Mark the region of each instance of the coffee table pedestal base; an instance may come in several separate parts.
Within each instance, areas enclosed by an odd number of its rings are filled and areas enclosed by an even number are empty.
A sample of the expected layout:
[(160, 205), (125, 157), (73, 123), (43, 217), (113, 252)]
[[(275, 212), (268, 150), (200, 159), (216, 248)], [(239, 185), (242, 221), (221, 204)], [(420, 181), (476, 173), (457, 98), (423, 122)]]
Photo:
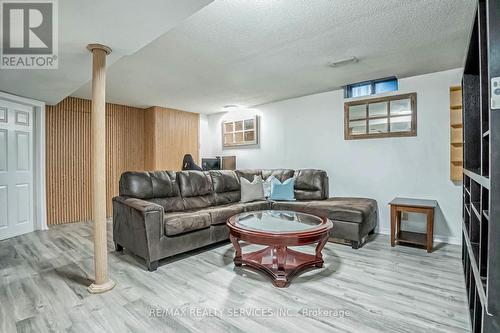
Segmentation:
[(312, 267), (323, 268), (323, 261), (320, 251), (318, 256), (296, 251), (286, 247), (281, 247), (269, 246), (261, 250), (246, 254), (242, 254), (240, 258), (237, 253), (233, 263), (237, 266), (245, 265), (265, 273), (271, 277), (275, 286), (280, 288), (287, 287), (293, 277), (306, 269)]

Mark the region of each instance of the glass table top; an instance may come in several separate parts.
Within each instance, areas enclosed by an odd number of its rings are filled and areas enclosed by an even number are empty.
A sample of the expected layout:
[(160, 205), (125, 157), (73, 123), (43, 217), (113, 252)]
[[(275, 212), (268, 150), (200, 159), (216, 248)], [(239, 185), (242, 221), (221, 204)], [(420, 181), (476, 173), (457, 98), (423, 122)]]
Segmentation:
[(265, 211), (258, 211), (242, 213), (238, 215), (235, 221), (235, 225), (238, 227), (251, 230), (281, 233), (306, 231), (317, 228), (318, 226), (322, 225), (323, 221), (321, 218), (308, 214), (289, 211), (267, 210)]

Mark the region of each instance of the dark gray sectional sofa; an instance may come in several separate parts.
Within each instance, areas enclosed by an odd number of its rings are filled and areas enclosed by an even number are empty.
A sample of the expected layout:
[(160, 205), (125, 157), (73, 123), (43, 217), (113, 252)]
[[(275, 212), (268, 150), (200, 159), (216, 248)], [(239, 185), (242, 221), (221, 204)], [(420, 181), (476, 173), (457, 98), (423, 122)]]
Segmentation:
[[(247, 211), (272, 209), (300, 211), (330, 218), (334, 226), (331, 232), (332, 237), (349, 240), (353, 248), (357, 248), (377, 224), (377, 204), (375, 200), (362, 198), (328, 198), (328, 178), (325, 171), (310, 169), (300, 170), (275, 169), (271, 170), (241, 170), (233, 171), (225, 170), (204, 172), (198, 171), (182, 171), (126, 172), (122, 174), (120, 181), (119, 196), (113, 198), (113, 236), (117, 252), (124, 248), (145, 260), (149, 271), (155, 270), (160, 259), (229, 239), (228, 229), (225, 223), (230, 216)], [(260, 201), (240, 204), (240, 176), (252, 181), (256, 174), (266, 179), (272, 175), (281, 181), (295, 177), (295, 201), (282, 202)]]

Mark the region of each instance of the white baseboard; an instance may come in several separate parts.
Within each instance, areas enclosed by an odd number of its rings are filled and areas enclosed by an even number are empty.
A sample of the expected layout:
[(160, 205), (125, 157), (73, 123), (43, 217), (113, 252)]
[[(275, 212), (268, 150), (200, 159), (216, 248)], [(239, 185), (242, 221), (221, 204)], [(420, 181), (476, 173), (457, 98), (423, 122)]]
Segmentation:
[[(439, 243), (444, 243), (457, 245), (461, 245), (462, 243), (462, 239), (458, 237), (444, 236), (438, 235), (434, 235), (434, 242)], [(385, 235), (390, 235), (390, 229), (379, 229), (375, 231), (377, 233)]]

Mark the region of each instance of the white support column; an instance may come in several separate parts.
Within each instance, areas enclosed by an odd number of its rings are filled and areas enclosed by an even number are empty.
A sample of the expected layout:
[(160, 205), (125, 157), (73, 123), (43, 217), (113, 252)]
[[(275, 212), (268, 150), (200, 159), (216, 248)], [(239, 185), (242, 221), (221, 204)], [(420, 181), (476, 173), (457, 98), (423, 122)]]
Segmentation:
[(102, 293), (112, 289), (116, 284), (108, 278), (107, 243), (106, 216), (106, 152), (105, 147), (106, 143), (105, 122), (105, 92), (106, 70), (106, 56), (112, 51), (109, 47), (98, 44), (88, 44), (87, 49), (93, 54), (92, 87), (91, 133), (92, 137), (92, 213), (94, 228), (94, 250), (95, 272), (95, 282), (87, 288), (90, 293)]

